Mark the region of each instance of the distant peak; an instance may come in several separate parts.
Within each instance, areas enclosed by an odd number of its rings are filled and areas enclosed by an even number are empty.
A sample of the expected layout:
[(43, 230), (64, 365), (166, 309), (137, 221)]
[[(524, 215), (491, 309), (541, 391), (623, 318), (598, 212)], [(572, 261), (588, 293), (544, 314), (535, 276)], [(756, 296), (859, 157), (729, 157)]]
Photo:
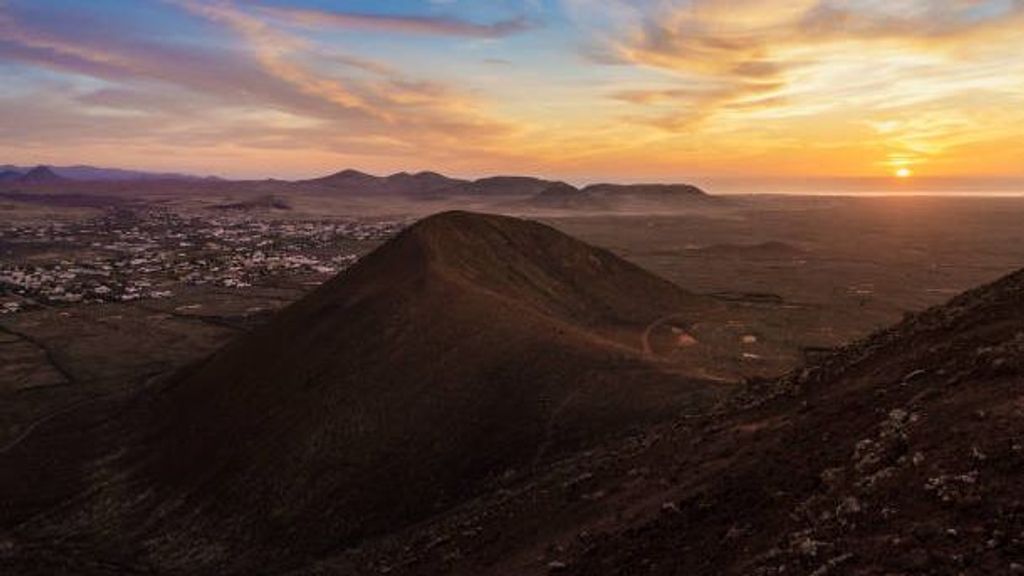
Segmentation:
[(509, 221), (526, 223), (526, 221), (511, 217), (460, 210), (450, 210), (428, 216), (411, 225), (410, 230), (430, 230), (446, 228), (453, 225), (458, 226), (468, 226)]
[(553, 182), (543, 190), (539, 194), (547, 195), (581, 194), (583, 191), (572, 185), (565, 182)]
[(517, 237), (524, 231), (530, 230), (539, 225), (534, 222), (513, 217), (457, 210), (438, 213), (419, 220), (407, 229), (408, 237), (418, 243), (424, 243), (431, 246), (461, 250), (465, 248), (467, 243), (495, 238), (498, 234), (507, 239)]
[(331, 177), (369, 177), (372, 175), (353, 169), (346, 169), (328, 176)]
[(64, 180), (64, 179), (56, 173), (48, 166), (40, 165), (30, 170), (19, 178), (19, 182), (30, 183), (37, 183), (54, 182)]
[(390, 179), (406, 179), (408, 178), (420, 180), (433, 179), (448, 179), (447, 177), (439, 173), (431, 171), (423, 171), (412, 173), (406, 171), (402, 171), (389, 176)]
[(414, 174), (414, 177), (423, 178), (448, 178), (445, 176), (437, 172), (431, 171), (421, 171)]

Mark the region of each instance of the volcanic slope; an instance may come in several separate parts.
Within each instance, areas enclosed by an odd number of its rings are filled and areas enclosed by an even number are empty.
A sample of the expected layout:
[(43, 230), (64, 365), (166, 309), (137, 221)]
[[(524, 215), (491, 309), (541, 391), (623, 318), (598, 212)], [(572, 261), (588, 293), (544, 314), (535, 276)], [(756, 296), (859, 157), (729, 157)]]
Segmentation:
[(722, 412), (651, 427), (634, 437), (567, 459), (522, 487), (510, 483), (444, 517), (365, 547), (361, 553), (323, 562), (318, 573), (340, 574), (379, 569), (383, 558), (390, 574), (755, 575), (1016, 574), (1024, 563), (1024, 305), (1023, 270), (933, 308), (776, 381), (759, 384), (736, 396)]
[[(157, 571), (242, 572), (291, 565), (308, 556), (345, 548), (368, 536), (390, 532), (457, 504), (498, 478), (520, 476), (570, 452), (595, 445), (630, 428), (709, 407), (725, 387), (666, 372), (642, 358), (638, 342), (644, 326), (658, 318), (716, 305), (622, 260), (540, 224), (516, 219), (454, 212), (424, 219), (260, 328), (149, 393), (96, 418), (98, 431), (85, 434), (73, 419), (56, 422), (9, 454), (0, 476), (9, 515), (5, 526), (25, 542), (45, 543), (12, 550), (49, 550), (45, 542), (77, 542), (88, 558), (132, 558), (121, 563)], [(109, 446), (87, 463), (75, 463), (77, 453), (97, 453), (95, 446)], [(25, 563), (40, 560), (27, 552), (7, 554)], [(57, 478), (72, 488), (49, 486)], [(39, 458), (38, 447), (53, 451)]]

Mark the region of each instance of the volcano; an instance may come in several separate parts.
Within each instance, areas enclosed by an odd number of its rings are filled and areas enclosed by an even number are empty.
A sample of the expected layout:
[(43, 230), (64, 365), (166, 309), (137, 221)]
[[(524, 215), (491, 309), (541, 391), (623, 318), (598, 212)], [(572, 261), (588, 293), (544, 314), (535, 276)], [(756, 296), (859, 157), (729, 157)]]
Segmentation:
[(539, 224), (511, 218), (452, 212), (418, 222), (342, 274), (208, 359), (128, 399), (90, 407), (48, 421), (32, 437), (0, 455), (0, 569), (13, 574), (538, 574), (656, 574), (1015, 574), (1024, 548), (1024, 439), (1024, 270), (955, 298), (775, 380), (753, 380), (734, 388), (682, 376), (640, 354), (637, 337), (662, 317), (699, 311), (712, 304), (606, 252)]
[[(571, 452), (594, 446), (631, 428), (664, 420), (683, 410), (704, 410), (721, 396), (724, 387), (670, 373), (644, 358), (639, 347), (643, 327), (658, 318), (714, 305), (619, 258), (535, 222), (452, 211), (419, 222), (264, 325), (109, 417), (95, 437), (76, 440), (72, 428), (61, 452), (77, 453), (75, 444), (108, 445), (98, 485), (77, 475), (73, 456), (55, 456), (46, 466), (61, 466), (61, 473), (35, 471), (48, 478), (73, 476), (77, 491), (85, 483), (93, 513), (87, 534), (117, 549), (150, 549), (146, 562), (191, 572), (249, 570), (269, 562), (342, 548), (444, 511), (485, 490), (495, 479), (525, 474)], [(0, 487), (19, 480), (0, 472)], [(61, 521), (57, 530), (77, 532)], [(30, 455), (31, 443), (18, 449)]]

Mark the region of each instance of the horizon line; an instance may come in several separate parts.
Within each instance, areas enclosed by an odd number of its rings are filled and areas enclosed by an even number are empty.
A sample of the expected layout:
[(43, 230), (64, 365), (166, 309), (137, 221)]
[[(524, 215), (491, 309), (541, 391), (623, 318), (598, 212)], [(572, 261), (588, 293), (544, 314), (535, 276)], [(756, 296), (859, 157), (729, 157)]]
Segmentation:
[[(923, 193), (922, 184), (958, 184), (962, 186), (994, 185), (1001, 190), (944, 190), (942, 194), (951, 194), (958, 191), (970, 194), (1005, 194), (1003, 187), (1024, 186), (1024, 175), (916, 175), (910, 178), (899, 178), (889, 175), (806, 175), (802, 176), (782, 175), (702, 174), (674, 177), (657, 176), (649, 177), (592, 177), (585, 180), (581, 177), (568, 177), (538, 173), (499, 172), (487, 173), (446, 173), (440, 169), (384, 171), (354, 168), (330, 169), (302, 175), (277, 176), (273, 175), (238, 175), (226, 176), (212, 172), (202, 172), (171, 168), (126, 167), (84, 163), (20, 163), (8, 162), (0, 166), (4, 170), (30, 170), (38, 168), (49, 168), (55, 170), (87, 169), (114, 172), (137, 173), (141, 176), (163, 176), (231, 182), (262, 181), (271, 180), (297, 182), (327, 177), (348, 171), (358, 172), (372, 177), (385, 178), (402, 174), (414, 175), (432, 173), (449, 178), (472, 181), (496, 177), (522, 177), (565, 182), (577, 187), (599, 184), (634, 185), (644, 184), (657, 185), (689, 185), (704, 186), (715, 182), (727, 185), (743, 184), (755, 187), (759, 185), (784, 186), (796, 188), (826, 184), (865, 184), (876, 185), (883, 183), (902, 189), (896, 192), (864, 191), (859, 193), (916, 194)], [(803, 191), (765, 191), (760, 194), (798, 195), (807, 193)], [(855, 189), (840, 189), (818, 195), (840, 195)], [(102, 182), (102, 178), (67, 178), (71, 180)], [(745, 194), (753, 192), (723, 192), (729, 194)], [(1011, 194), (1024, 194), (1023, 188)]]

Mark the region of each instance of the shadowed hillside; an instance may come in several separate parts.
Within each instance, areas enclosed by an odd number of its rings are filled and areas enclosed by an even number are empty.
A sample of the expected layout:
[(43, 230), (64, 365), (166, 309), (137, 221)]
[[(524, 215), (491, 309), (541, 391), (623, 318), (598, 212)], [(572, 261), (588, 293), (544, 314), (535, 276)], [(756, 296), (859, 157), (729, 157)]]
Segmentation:
[[(362, 554), (322, 562), (326, 574), (343, 574), (378, 568), (385, 557), (392, 573), (406, 574), (751, 575), (1013, 574), (1019, 572), (1024, 551), (1024, 489), (1018, 479), (1024, 471), (1024, 403), (1021, 386), (1024, 371), (1024, 272), (1017, 273), (918, 315), (779, 380), (753, 385), (721, 413), (649, 428), (629, 439), (565, 461), (521, 489), (507, 484), (511, 497), (484, 496), (455, 513), (418, 527), (418, 532), (382, 539)], [(445, 543), (434, 548), (415, 545), (426, 534)], [(458, 549), (459, 561), (447, 560)]]
[(130, 399), (93, 406), (54, 419), (0, 457), (0, 569), (12, 574), (402, 574), (757, 575), (1013, 574), (1024, 556), (1024, 447), (1024, 271), (975, 290), (829, 355), (779, 380), (752, 380), (736, 391), (666, 373), (639, 354), (637, 338), (666, 314), (697, 312), (710, 304), (611, 255), (535, 223), (501, 217), (446, 212), (419, 222), (332, 281), (200, 364)]
[[(642, 561), (650, 574), (1006, 574), (1019, 573), (1024, 550), (1021, 474), (1024, 470), (1022, 383), (1024, 369), (1024, 272), (1019, 272), (988, 286), (974, 290), (854, 345), (775, 384), (765, 405), (695, 426), (644, 457), (662, 461), (661, 470), (677, 468), (677, 483), (658, 497), (673, 506), (614, 530), (578, 550), (579, 559), (567, 574), (620, 574)], [(702, 446), (695, 454), (670, 456), (678, 442)], [(722, 467), (714, 464), (719, 455), (733, 455)], [(678, 470), (686, 461), (695, 471)]]
[[(92, 539), (108, 555), (130, 550), (162, 570), (178, 568), (191, 572), (251, 569), (255, 562), (290, 562), (304, 554), (341, 549), (365, 537), (387, 532), (452, 506), (501, 476), (521, 474), (568, 452), (594, 445), (628, 428), (708, 406), (725, 389), (663, 372), (640, 357), (640, 335), (644, 325), (663, 315), (712, 305), (604, 251), (584, 244), (540, 224), (502, 217), (447, 212), (420, 222), (271, 321), (114, 416), (89, 443), (113, 442), (112, 454), (86, 466), (94, 472), (84, 479), (66, 462), (31, 462), (32, 466), (54, 467), (87, 494), (80, 516), (33, 522), (22, 529)], [(19, 477), (0, 473), (0, 485), (59, 500), (72, 488), (19, 485)], [(22, 501), (13, 509), (26, 518), (32, 509)], [(18, 448), (22, 457), (31, 458), (32, 442)]]

